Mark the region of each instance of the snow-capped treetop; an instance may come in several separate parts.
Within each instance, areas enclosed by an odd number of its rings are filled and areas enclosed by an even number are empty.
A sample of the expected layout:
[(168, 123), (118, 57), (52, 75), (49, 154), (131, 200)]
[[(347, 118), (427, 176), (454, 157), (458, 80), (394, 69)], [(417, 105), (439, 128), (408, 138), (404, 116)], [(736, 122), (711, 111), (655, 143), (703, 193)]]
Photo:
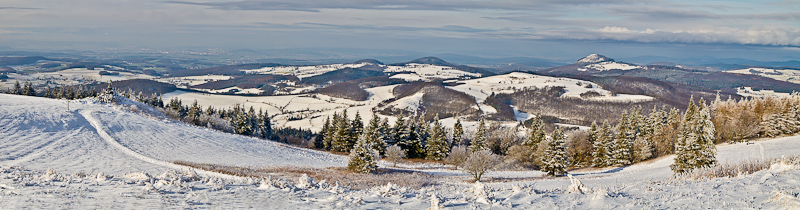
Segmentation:
[(576, 63), (577, 64), (590, 64), (603, 62), (610, 61), (614, 61), (614, 60), (602, 55), (596, 54), (591, 54), (587, 56), (578, 60)]

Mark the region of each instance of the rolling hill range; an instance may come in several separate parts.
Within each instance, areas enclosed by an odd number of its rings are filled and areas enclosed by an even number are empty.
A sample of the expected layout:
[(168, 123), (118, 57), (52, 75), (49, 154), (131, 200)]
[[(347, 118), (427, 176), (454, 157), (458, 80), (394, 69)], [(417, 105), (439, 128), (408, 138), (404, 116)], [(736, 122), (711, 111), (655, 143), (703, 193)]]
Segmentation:
[(568, 76), (572, 77), (580, 75), (588, 75), (596, 77), (605, 77), (628, 76), (648, 78), (660, 81), (676, 83), (691, 86), (701, 87), (713, 90), (721, 90), (735, 95), (737, 89), (743, 87), (752, 87), (758, 89), (774, 90), (778, 92), (790, 93), (796, 90), (800, 90), (800, 85), (786, 81), (792, 77), (776, 80), (775, 72), (771, 74), (757, 73), (752, 73), (748, 70), (742, 71), (728, 71), (724, 72), (714, 71), (707, 71), (692, 69), (686, 69), (679, 66), (667, 65), (647, 65), (643, 66), (622, 62), (597, 54), (593, 54), (578, 60), (573, 64), (542, 70), (537, 72), (545, 75), (562, 76)]

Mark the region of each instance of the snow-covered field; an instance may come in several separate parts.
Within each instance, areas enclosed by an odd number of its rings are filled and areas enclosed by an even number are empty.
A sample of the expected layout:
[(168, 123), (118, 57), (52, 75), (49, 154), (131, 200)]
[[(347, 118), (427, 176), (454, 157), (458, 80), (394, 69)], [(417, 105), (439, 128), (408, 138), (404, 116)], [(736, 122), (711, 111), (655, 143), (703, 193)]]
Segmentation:
[(781, 69), (759, 68), (747, 68), (743, 69), (739, 69), (727, 71), (725, 71), (729, 73), (744, 74), (753, 74), (777, 80), (789, 82), (794, 83), (800, 83), (800, 70), (792, 69)]
[(791, 95), (790, 93), (784, 93), (776, 92), (773, 90), (764, 90), (764, 89), (756, 91), (751, 88), (753, 87), (742, 87), (737, 89), (737, 94), (742, 96), (749, 97), (761, 98), (764, 97), (785, 97)]
[(347, 68), (358, 68), (367, 65), (367, 63), (362, 63), (358, 64), (330, 64), (326, 65), (306, 66), (286, 66), (270, 67), (266, 67), (259, 69), (247, 70), (243, 71), (250, 74), (263, 74), (286, 75), (292, 75), (296, 76), (301, 79), (318, 75), (333, 71), (339, 70)]
[(633, 65), (611, 61), (608, 61), (604, 62), (586, 65), (585, 68), (580, 68), (577, 70), (582, 71), (586, 71), (590, 69), (593, 70), (599, 71), (620, 70), (631, 70), (641, 68), (640, 66)]
[(398, 74), (392, 77), (393, 78), (403, 79), (407, 81), (429, 81), (435, 79), (451, 79), (467, 77), (480, 77), (481, 74), (467, 72), (455, 69), (453, 67), (424, 64), (411, 63), (403, 66), (387, 66), (384, 72), (414, 72), (409, 74)]
[[(213, 106), (217, 108), (229, 108), (238, 103), (247, 107), (253, 106), (256, 110), (263, 109), (272, 115), (276, 125), (283, 127), (288, 127), (310, 129), (317, 132), (322, 126), (327, 116), (331, 116), (335, 112), (341, 113), (346, 110), (350, 118), (353, 119), (356, 113), (360, 114), (363, 120), (370, 120), (373, 108), (383, 101), (394, 97), (391, 90), (397, 85), (391, 85), (365, 89), (371, 94), (366, 101), (356, 101), (339, 98), (335, 98), (320, 94), (282, 95), (284, 96), (248, 96), (214, 95), (199, 93), (193, 93), (181, 91), (177, 91), (163, 95), (164, 100), (176, 97), (187, 103), (197, 100), (199, 104), (205, 107), (209, 106)], [(295, 120), (288, 120), (293, 117), (300, 117), (303, 119)], [(394, 121), (395, 117), (389, 117), (391, 123)]]
[[(771, 169), (732, 178), (692, 181), (670, 179), (672, 156), (624, 167), (574, 171), (572, 175), (584, 185), (582, 192), (569, 193), (572, 182), (568, 177), (542, 178), (539, 171), (495, 171), (485, 176), (502, 181), (483, 184), (466, 184), (466, 174), (438, 164), (400, 164), (404, 168), (446, 177), (437, 181), (439, 185), (410, 189), (389, 184), (365, 190), (350, 190), (322, 180), (286, 180), (275, 178), (237, 178), (175, 165), (171, 161), (180, 160), (193, 162), (256, 167), (278, 166), (325, 167), (346, 165), (346, 157), (252, 138), (223, 133), (167, 120), (145, 107), (107, 105), (88, 99), (73, 101), (67, 111), (66, 100), (59, 100), (0, 94), (0, 209), (35, 208), (124, 209), (159, 208), (179, 208), (338, 209), (424, 209), (433, 205), (453, 209), (549, 209), (595, 208), (599, 209), (708, 208), (738, 209), (743, 208), (789, 209), (800, 207), (800, 198), (797, 187), (800, 182), (800, 168), (790, 163), (773, 165)], [(800, 154), (800, 135), (756, 142), (719, 145), (717, 157), (722, 164), (757, 158), (767, 158)]]
[(511, 93), (524, 88), (539, 88), (560, 86), (565, 88), (566, 92), (562, 97), (580, 97), (580, 94), (592, 91), (594, 91), (604, 96), (595, 98), (594, 100), (634, 101), (648, 100), (652, 100), (652, 97), (640, 95), (627, 95), (621, 94), (617, 96), (612, 96), (611, 92), (594, 83), (587, 81), (575, 79), (556, 77), (543, 76), (517, 72), (512, 73), (461, 81), (458, 83), (465, 83), (450, 88), (458, 91), (466, 93), (473, 96), (481, 103), (492, 93)]
[[(30, 81), (35, 84), (43, 84), (45, 80), (56, 84), (65, 85), (77, 85), (88, 84), (97, 81), (102, 82), (117, 81), (135, 79), (153, 79), (154, 77), (149, 75), (129, 73), (130, 72), (115, 72), (119, 75), (99, 75), (100, 70), (89, 70), (85, 68), (76, 68), (72, 69), (68, 69), (54, 72), (45, 72), (29, 74), (20, 74), (14, 73), (8, 74), (9, 78), (6, 82), (0, 83), (0, 88), (4, 89), (12, 87), (18, 80), (21, 84), (27, 81)], [(116, 71), (108, 71), (112, 73)]]
[[(308, 129), (318, 131), (326, 118), (335, 112), (342, 113), (346, 109), (351, 119), (359, 112), (363, 120), (370, 120), (373, 109), (383, 101), (394, 98), (391, 90), (397, 85), (390, 85), (365, 89), (370, 95), (366, 101), (356, 101), (317, 94), (308, 94), (273, 96), (251, 96), (217, 95), (177, 91), (163, 95), (164, 100), (168, 100), (174, 97), (181, 99), (184, 103), (190, 103), (195, 100), (203, 107), (212, 106), (219, 108), (229, 108), (236, 104), (262, 109), (270, 113), (278, 126)], [(493, 113), (497, 111), (492, 107), (482, 103), (491, 93), (510, 93), (528, 87), (535, 87), (539, 88), (560, 86), (565, 87), (566, 92), (562, 97), (579, 97), (583, 93), (594, 91), (602, 95), (587, 100), (599, 100), (625, 102), (635, 102), (653, 100), (651, 96), (621, 94), (615, 95), (592, 82), (574, 79), (535, 75), (524, 73), (515, 72), (509, 74), (459, 81), (463, 84), (447, 88), (466, 93), (476, 98), (478, 103), (475, 108), (487, 113)], [(422, 94), (415, 94), (395, 101), (383, 106), (414, 111), (419, 107)], [(516, 112), (518, 119), (523, 120), (531, 118), (530, 113)], [(446, 127), (452, 127), (456, 120), (441, 119)], [(390, 123), (394, 121), (395, 117), (381, 116), (390, 118)], [(464, 122), (466, 126), (472, 123)], [(288, 120), (300, 118), (300, 120)]]

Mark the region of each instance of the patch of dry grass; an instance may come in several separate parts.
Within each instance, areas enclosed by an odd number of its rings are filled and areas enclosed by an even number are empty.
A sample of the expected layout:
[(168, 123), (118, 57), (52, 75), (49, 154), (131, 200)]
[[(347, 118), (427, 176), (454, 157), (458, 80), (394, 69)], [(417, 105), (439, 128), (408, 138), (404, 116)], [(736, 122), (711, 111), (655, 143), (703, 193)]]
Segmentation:
[(731, 164), (721, 164), (711, 167), (705, 168), (701, 168), (680, 176), (681, 178), (698, 180), (701, 179), (705, 179), (729, 177), (736, 177), (742, 175), (746, 175), (770, 168), (774, 164), (782, 162), (788, 164), (800, 165), (800, 155), (779, 158), (761, 159), (753, 159)]
[(194, 163), (185, 161), (173, 161), (173, 163), (190, 167), (226, 174), (244, 177), (253, 177), (257, 178), (266, 177), (276, 177), (285, 178), (291, 180), (296, 180), (305, 173), (316, 181), (326, 180), (326, 182), (332, 184), (338, 182), (340, 186), (356, 190), (367, 189), (378, 186), (383, 186), (390, 182), (401, 187), (405, 187), (415, 189), (436, 184), (439, 177), (430, 174), (404, 170), (394, 169), (378, 169), (377, 173), (371, 174), (354, 173), (349, 171), (345, 168), (318, 168), (282, 167), (254, 168), (247, 167), (216, 165), (212, 164)]

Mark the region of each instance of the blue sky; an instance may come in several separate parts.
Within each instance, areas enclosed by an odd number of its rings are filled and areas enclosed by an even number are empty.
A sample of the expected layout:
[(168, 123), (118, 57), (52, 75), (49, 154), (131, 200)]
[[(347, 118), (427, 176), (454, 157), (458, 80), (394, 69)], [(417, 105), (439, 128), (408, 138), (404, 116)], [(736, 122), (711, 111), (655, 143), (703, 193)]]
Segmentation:
[(372, 0), (306, 0), (236, 0), (232, 1), (212, 0), (5, 0), (0, 3), (0, 49), (52, 48), (67, 49), (126, 47), (162, 48), (201, 47), (235, 49), (345, 48), (413, 51), (425, 53), (452, 53), (482, 56), (522, 56), (552, 58), (569, 58), (596, 52), (619, 57), (629, 57), (645, 55), (672, 56), (758, 57), (762, 59), (785, 60), (800, 56), (800, 0), (762, 1), (673, 1), (610, 0), (606, 1), (574, 0), (398, 0), (394, 1)]

